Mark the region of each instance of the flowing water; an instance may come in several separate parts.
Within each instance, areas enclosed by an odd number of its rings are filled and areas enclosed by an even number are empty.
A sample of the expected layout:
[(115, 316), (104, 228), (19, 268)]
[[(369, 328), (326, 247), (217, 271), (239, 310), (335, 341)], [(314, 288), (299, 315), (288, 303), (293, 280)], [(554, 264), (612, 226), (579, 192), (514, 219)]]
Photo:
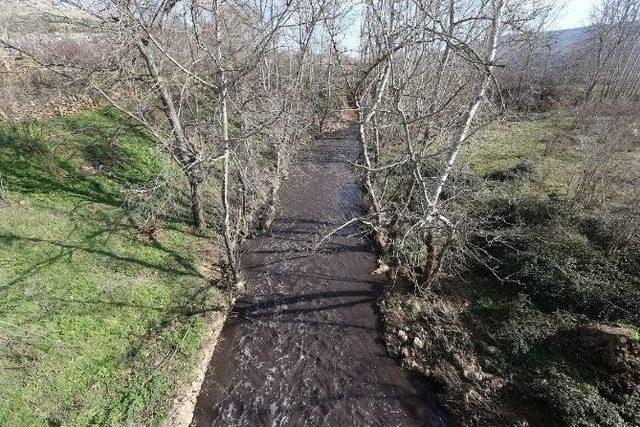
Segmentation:
[(347, 130), (328, 135), (315, 141), (304, 152), (281, 189), (277, 218), (270, 232), (246, 242), (241, 265), (250, 291), (249, 296), (239, 302), (227, 321), (207, 373), (195, 410), (193, 426), (319, 425), (346, 426), (447, 425), (446, 419), (429, 386), (422, 378), (404, 371), (387, 353), (381, 338), (381, 327), (376, 305), (385, 284), (383, 277), (369, 275), (376, 268), (374, 252), (366, 239), (358, 235), (358, 225), (347, 227), (326, 240), (317, 251), (312, 248), (319, 238), (360, 213), (361, 187), (350, 163), (357, 158), (359, 145), (354, 130)]

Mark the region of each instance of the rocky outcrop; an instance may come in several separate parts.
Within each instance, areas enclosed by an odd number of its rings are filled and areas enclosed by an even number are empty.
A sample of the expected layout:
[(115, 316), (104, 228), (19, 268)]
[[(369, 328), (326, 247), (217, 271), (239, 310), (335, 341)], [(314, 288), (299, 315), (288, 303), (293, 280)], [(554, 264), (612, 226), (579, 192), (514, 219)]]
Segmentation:
[(640, 366), (640, 338), (637, 331), (629, 327), (616, 325), (600, 324), (589, 324), (578, 329), (577, 334), (578, 343), (587, 356), (591, 358), (592, 362), (602, 367), (614, 372), (621, 372), (638, 373)]

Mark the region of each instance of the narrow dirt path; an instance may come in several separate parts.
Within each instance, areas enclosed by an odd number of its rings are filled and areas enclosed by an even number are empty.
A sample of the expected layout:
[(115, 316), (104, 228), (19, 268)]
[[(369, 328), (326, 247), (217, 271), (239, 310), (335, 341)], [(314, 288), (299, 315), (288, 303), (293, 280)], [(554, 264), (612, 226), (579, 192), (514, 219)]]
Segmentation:
[(243, 269), (252, 295), (239, 303), (226, 324), (208, 370), (196, 407), (193, 426), (319, 425), (346, 426), (446, 425), (446, 420), (429, 387), (422, 378), (407, 373), (387, 354), (381, 339), (376, 303), (382, 292), (383, 280), (369, 274), (375, 267), (375, 256), (364, 238), (351, 236), (358, 231), (356, 226), (343, 230), (327, 240), (317, 252), (310, 250), (317, 238), (358, 214), (361, 197), (360, 186), (349, 162), (357, 159), (358, 145), (355, 131), (350, 130), (328, 135), (314, 142), (306, 151), (281, 189), (280, 214), (270, 234), (249, 241), (242, 257)]

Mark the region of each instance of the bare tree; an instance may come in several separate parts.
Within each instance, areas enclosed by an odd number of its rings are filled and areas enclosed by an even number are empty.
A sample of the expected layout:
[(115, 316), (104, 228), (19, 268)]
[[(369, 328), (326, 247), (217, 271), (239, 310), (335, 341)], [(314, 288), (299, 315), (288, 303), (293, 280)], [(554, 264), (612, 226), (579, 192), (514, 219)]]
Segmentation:
[[(251, 233), (255, 220), (267, 204), (272, 216), (280, 181), (298, 141), (305, 138), (313, 112), (308, 106), (313, 90), (314, 63), (323, 64), (312, 55), (314, 33), (323, 11), (324, 3), (312, 1), (243, 0), (133, 1), (61, 0), (66, 4), (82, 12), (83, 19), (76, 24), (86, 28), (87, 42), (98, 54), (91, 64), (84, 64), (81, 53), (54, 62), (42, 60), (37, 51), (4, 40), (5, 45), (28, 53), (40, 65), (68, 78), (83, 82), (144, 129), (157, 145), (173, 158), (189, 183), (191, 215), (197, 230), (218, 222), (206, 216), (207, 205), (214, 212), (220, 211), (220, 233), (223, 237), (232, 276), (236, 279), (238, 272), (236, 256), (238, 242)], [(219, 188), (219, 204), (206, 198), (207, 188)]]
[(471, 139), (476, 130), (490, 119), (491, 114), (482, 114), (482, 105), (497, 106), (497, 113), (502, 109), (496, 71), (499, 46), (512, 34), (539, 20), (539, 14), (549, 9), (537, 1), (524, 5), (508, 1), (366, 0), (364, 6), (360, 46), (360, 63), (344, 72), (350, 94), (357, 108), (363, 160), (357, 165), (362, 171), (372, 218), (363, 218), (374, 230), (379, 246), (391, 250), (399, 267), (419, 285), (429, 285), (437, 276), (463, 218), (457, 217), (457, 191), (451, 180), (460, 151)]
[(588, 38), (581, 53), (583, 60), (576, 62), (586, 69), (586, 85), (584, 98), (586, 102), (590, 101), (596, 92), (600, 101), (608, 99), (632, 98), (638, 96), (640, 77), (640, 3), (636, 0), (603, 0), (600, 4), (596, 5), (592, 12), (592, 23), (588, 31)]

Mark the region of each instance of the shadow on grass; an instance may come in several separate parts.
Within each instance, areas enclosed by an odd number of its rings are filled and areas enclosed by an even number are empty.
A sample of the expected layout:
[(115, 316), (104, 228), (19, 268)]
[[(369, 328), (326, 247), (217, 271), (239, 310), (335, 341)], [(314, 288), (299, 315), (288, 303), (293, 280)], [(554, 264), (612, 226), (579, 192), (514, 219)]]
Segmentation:
[(0, 287), (4, 291), (22, 282), (47, 267), (62, 259), (67, 258), (71, 259), (72, 255), (77, 252), (85, 252), (108, 258), (114, 261), (127, 263), (150, 269), (167, 274), (177, 276), (190, 276), (205, 279), (202, 275), (185, 257), (157, 242), (153, 242), (152, 247), (170, 256), (181, 268), (170, 268), (165, 265), (151, 262), (142, 259), (121, 255), (90, 244), (93, 240), (106, 233), (118, 231), (118, 226), (97, 231), (80, 243), (73, 243), (35, 237), (20, 236), (12, 233), (0, 233), (0, 240), (6, 246), (28, 243), (43, 243), (59, 247), (59, 252), (36, 263), (19, 273)]
[[(69, 133), (64, 130), (73, 118), (66, 118), (56, 122), (27, 122), (14, 125), (4, 125), (0, 127), (0, 165), (8, 188), (12, 191), (28, 194), (42, 194), (61, 193), (100, 203), (116, 206), (122, 204), (116, 185), (101, 174), (94, 174), (93, 165), (107, 162), (108, 158), (115, 159), (109, 166), (116, 166), (127, 154), (123, 148), (113, 142), (116, 135), (121, 134), (120, 130), (88, 123), (82, 130), (76, 129)], [(96, 113), (92, 115), (94, 123), (103, 118), (101, 114)]]
[[(189, 253), (180, 253), (185, 241), (178, 236), (181, 247), (158, 240), (137, 241), (134, 235), (140, 230), (127, 207), (122, 208), (126, 185), (145, 185), (160, 172), (166, 159), (159, 155), (143, 133), (109, 112), (92, 112), (41, 124), (33, 124), (33, 129), (0, 125), (0, 171), (9, 191), (26, 195), (43, 195), (50, 199), (43, 209), (52, 211), (34, 221), (40, 229), (17, 232), (6, 226), (0, 233), (0, 244), (10, 257), (23, 256), (19, 270), (5, 276), (0, 284), (4, 307), (19, 310), (15, 327), (20, 333), (16, 350), (3, 351), (6, 358), (17, 357), (17, 367), (33, 363), (35, 359), (22, 362), (24, 346), (40, 347), (36, 355), (51, 350), (49, 344), (55, 341), (73, 358), (73, 350), (56, 333), (27, 340), (22, 332), (41, 327), (46, 331), (53, 320), (55, 328), (67, 328), (66, 323), (56, 326), (60, 315), (82, 317), (113, 318), (123, 333), (129, 332), (126, 348), (117, 358), (117, 363), (135, 374), (121, 382), (114, 379), (115, 402), (107, 408), (98, 408), (96, 425), (108, 421), (112, 412), (119, 418), (138, 405), (142, 395), (160, 396), (156, 389), (175, 379), (160, 370), (172, 371), (168, 367), (181, 344), (175, 336), (184, 336), (197, 323), (195, 315), (220, 309), (217, 291), (199, 271)], [(64, 274), (83, 273), (83, 280), (89, 280), (95, 263), (104, 264), (109, 271), (119, 271), (127, 277), (117, 281), (115, 291), (89, 286), (87, 292), (71, 295), (67, 287), (75, 279), (58, 274), (55, 292), (47, 291), (49, 267), (63, 265)], [(134, 287), (129, 289), (128, 277), (137, 278), (139, 268), (141, 272), (158, 273), (162, 299), (153, 294), (141, 296)], [(185, 217), (163, 215), (163, 228), (185, 233)], [(29, 210), (17, 210), (11, 214), (16, 221), (44, 206), (34, 203)], [(61, 214), (63, 229), (70, 225), (72, 230), (52, 237), (44, 232), (57, 231), (55, 222)], [(131, 328), (129, 313), (135, 313), (143, 328)], [(74, 254), (83, 254), (80, 264), (69, 269), (66, 265), (75, 263)], [(178, 200), (183, 212), (188, 212), (188, 197)], [(55, 425), (60, 423), (53, 415), (48, 423)], [(149, 349), (153, 355), (149, 360), (146, 355)], [(116, 236), (116, 246), (109, 240)], [(53, 223), (42, 223), (43, 217)]]
[(69, 160), (52, 159), (48, 162), (44, 163), (22, 156), (17, 156), (12, 161), (2, 161), (2, 171), (7, 183), (7, 187), (12, 191), (27, 194), (41, 194), (62, 193), (66, 195), (73, 196), (89, 201), (115, 206), (120, 206), (122, 202), (119, 192), (114, 188), (109, 188), (107, 181), (93, 176), (86, 176), (81, 173), (78, 166)]

